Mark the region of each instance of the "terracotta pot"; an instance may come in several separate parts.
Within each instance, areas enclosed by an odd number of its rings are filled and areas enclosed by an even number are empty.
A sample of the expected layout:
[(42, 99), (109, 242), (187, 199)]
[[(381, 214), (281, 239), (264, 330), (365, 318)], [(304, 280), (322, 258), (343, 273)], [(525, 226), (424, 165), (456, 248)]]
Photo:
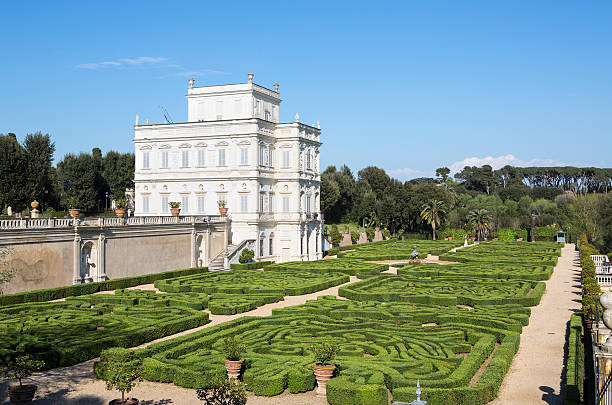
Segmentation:
[(11, 403), (16, 404), (31, 404), (34, 396), (37, 389), (37, 385), (24, 385), (22, 386), (16, 385), (9, 387), (8, 392), (10, 399)]
[(170, 208), (170, 210), (172, 214), (172, 216), (177, 217), (179, 216), (180, 212), (180, 208)]
[(233, 360), (225, 359), (225, 364), (229, 379), (238, 379), (242, 368), (242, 365), (244, 361), (244, 359), (240, 359), (235, 361)]
[(72, 218), (76, 218), (78, 217), (80, 213), (80, 209), (72, 208), (70, 208), (69, 211), (69, 213)]
[(125, 209), (121, 209), (123, 208), (119, 209), (115, 209), (115, 211), (114, 211), (117, 216), (118, 217), (123, 218), (125, 215)]
[(120, 399), (115, 399), (109, 402), (109, 405), (135, 405), (139, 404), (139, 400), (136, 398), (129, 398), (124, 401), (123, 401)]
[(326, 365), (314, 364), (312, 365), (317, 383), (317, 392), (316, 392), (318, 396), (326, 396), (326, 384), (332, 377), (335, 369), (335, 365)]
[(227, 214), (228, 210), (228, 208), (224, 207), (219, 207), (219, 211), (222, 216), (225, 216)]

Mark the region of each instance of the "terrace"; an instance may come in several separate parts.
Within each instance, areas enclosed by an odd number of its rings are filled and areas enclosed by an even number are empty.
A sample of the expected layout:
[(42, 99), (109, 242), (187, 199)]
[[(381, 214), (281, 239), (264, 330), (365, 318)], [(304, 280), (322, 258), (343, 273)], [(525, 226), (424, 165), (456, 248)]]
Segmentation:
[(612, 286), (612, 271), (610, 261), (607, 255), (591, 255), (591, 259), (592, 259), (595, 265), (596, 271), (596, 280), (600, 286)]

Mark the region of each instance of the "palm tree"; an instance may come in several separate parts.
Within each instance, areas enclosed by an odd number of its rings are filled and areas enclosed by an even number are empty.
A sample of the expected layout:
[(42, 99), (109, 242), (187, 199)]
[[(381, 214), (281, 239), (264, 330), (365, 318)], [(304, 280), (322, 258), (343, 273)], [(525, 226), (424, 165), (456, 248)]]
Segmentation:
[(422, 206), (422, 210), (420, 214), (421, 218), (431, 225), (432, 229), (433, 236), (433, 240), (436, 240), (436, 225), (440, 225), (441, 221), (441, 216), (446, 213), (446, 209), (443, 201), (433, 199), (426, 203)]
[(490, 214), (486, 209), (479, 209), (471, 211), (468, 215), (468, 222), (472, 225), (472, 230), (476, 233), (478, 241), (482, 240), (485, 235), (489, 232), (492, 226), (492, 222)]

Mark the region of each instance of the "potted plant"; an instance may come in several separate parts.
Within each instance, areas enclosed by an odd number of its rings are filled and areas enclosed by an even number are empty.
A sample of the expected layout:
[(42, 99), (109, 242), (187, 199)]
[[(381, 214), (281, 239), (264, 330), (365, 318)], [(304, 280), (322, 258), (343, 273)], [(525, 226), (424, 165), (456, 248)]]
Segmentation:
[(242, 356), (246, 348), (240, 341), (236, 336), (231, 336), (223, 340), (223, 351), (225, 355), (225, 364), (229, 379), (238, 379), (239, 377), (242, 366), (244, 360)]
[(32, 403), (33, 398), (37, 389), (37, 386), (33, 384), (28, 384), (24, 385), (22, 380), (32, 375), (34, 371), (40, 370), (44, 365), (44, 361), (30, 359), (29, 355), (18, 356), (14, 361), (10, 361), (6, 367), (2, 370), (2, 374), (9, 379), (12, 378), (18, 380), (19, 384), (8, 387), (8, 392), (10, 400), (13, 404), (27, 404)]
[(226, 204), (227, 204), (225, 200), (220, 200), (218, 201), (219, 211), (222, 216), (224, 216), (227, 214), (228, 208), (226, 208)]
[(69, 208), (69, 213), (72, 218), (76, 218), (78, 217), (80, 212), (80, 208), (75, 208), (79, 205), (79, 201), (77, 197), (73, 196), (72, 196), (67, 199), (67, 201)]
[(181, 203), (179, 202), (171, 201), (173, 202), (169, 202), (170, 210), (172, 214), (172, 216), (177, 217), (179, 216), (180, 212), (180, 207)]
[(352, 244), (356, 244), (359, 240), (359, 232), (355, 231), (351, 231), (350, 234)]
[(131, 397), (126, 398), (126, 394), (130, 393), (140, 379), (142, 368), (142, 360), (138, 358), (132, 350), (124, 348), (110, 348), (102, 352), (100, 358), (104, 364), (103, 368), (102, 377), (106, 383), (106, 389), (111, 390), (115, 389), (121, 392), (121, 399), (115, 399), (109, 402), (109, 405), (136, 405), (139, 403), (138, 399)]
[(372, 242), (374, 240), (375, 236), (375, 230), (372, 228), (367, 228), (366, 231), (366, 233), (368, 241)]
[(317, 395), (326, 396), (326, 383), (333, 375), (335, 369), (335, 365), (329, 363), (335, 356), (339, 350), (339, 346), (337, 342), (333, 341), (324, 341), (319, 344), (309, 346), (309, 348), (314, 354), (315, 363), (312, 365), (317, 383)]
[(125, 209), (127, 205), (125, 199), (117, 199), (116, 201), (115, 199), (115, 204), (116, 208), (115, 209), (115, 213), (118, 217), (123, 218), (125, 215)]

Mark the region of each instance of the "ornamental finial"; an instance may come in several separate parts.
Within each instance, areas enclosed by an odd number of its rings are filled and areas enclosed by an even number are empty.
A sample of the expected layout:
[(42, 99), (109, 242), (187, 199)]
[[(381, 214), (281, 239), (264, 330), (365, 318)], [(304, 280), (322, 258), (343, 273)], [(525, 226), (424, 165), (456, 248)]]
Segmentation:
[(296, 122), (300, 123), (299, 122), (299, 118), (300, 119), (299, 113), (296, 113), (295, 118)]
[(321, 128), (320, 125), (320, 121), (317, 121), (317, 128), (320, 129)]
[(417, 382), (417, 390), (416, 388), (417, 401), (420, 401), (420, 396), (421, 392), (420, 387), (420, 379), (418, 379)]
[(193, 88), (194, 84), (195, 81), (194, 81), (193, 77), (190, 77), (189, 82), (189, 88)]
[(278, 93), (279, 86), (278, 82), (275, 82), (274, 84), (274, 88), (277, 93)]
[(249, 83), (252, 83), (253, 81), (254, 74), (253, 74), (251, 70), (248, 75)]

